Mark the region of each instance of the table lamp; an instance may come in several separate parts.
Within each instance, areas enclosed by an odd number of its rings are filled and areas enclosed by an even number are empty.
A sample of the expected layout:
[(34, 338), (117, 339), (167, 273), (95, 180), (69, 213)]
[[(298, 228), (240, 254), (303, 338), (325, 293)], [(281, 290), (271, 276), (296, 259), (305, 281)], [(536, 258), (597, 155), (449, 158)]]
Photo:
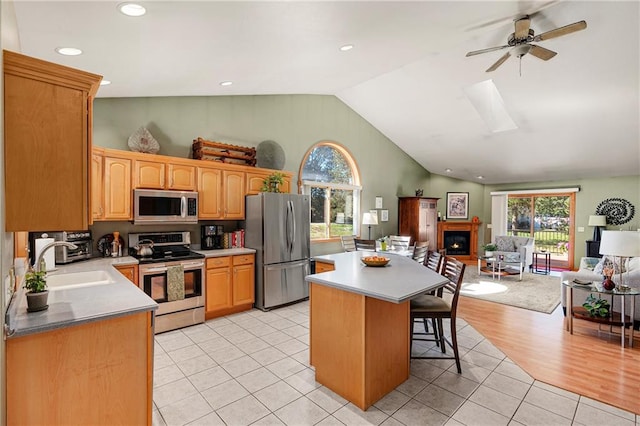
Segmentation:
[(369, 212), (363, 214), (363, 225), (368, 225), (369, 234), (368, 239), (371, 239), (371, 234), (370, 236), (371, 230), (371, 226), (373, 225), (377, 225), (378, 223), (377, 218), (377, 214), (373, 214)]
[(601, 241), (599, 254), (613, 256), (618, 258), (619, 266), (619, 280), (618, 284), (619, 288), (623, 286), (622, 277), (622, 257), (636, 257), (640, 256), (640, 232), (628, 231), (603, 231)]
[(589, 215), (588, 226), (594, 226), (593, 241), (601, 241), (601, 228), (607, 226), (606, 219), (606, 215)]

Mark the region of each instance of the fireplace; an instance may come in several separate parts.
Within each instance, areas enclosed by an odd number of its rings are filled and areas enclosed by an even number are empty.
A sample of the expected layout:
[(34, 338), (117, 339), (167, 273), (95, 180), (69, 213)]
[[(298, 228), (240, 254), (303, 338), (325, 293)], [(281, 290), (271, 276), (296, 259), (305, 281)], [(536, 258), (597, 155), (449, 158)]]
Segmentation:
[(444, 250), (446, 255), (455, 257), (459, 260), (476, 260), (478, 252), (478, 228), (481, 222), (446, 221), (442, 221), (438, 223), (438, 249)]
[(470, 243), (471, 231), (444, 231), (444, 242), (443, 247), (446, 251), (446, 254), (452, 256), (461, 255), (470, 256)]

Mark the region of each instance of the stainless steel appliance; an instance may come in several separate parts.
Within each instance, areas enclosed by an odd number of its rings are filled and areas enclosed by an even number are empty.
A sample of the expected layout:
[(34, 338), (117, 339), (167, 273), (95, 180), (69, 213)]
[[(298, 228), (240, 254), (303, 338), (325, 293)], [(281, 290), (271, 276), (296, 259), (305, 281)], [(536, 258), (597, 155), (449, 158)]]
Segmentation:
[(166, 223), (193, 224), (198, 222), (198, 193), (189, 191), (154, 190), (142, 189), (134, 189), (134, 224), (151, 224)]
[(42, 237), (45, 234), (57, 241), (67, 242), (75, 244), (78, 248), (72, 249), (66, 246), (59, 246), (55, 247), (55, 264), (65, 264), (81, 260), (85, 260), (92, 257), (93, 249), (93, 244), (91, 231), (53, 231), (49, 232), (29, 232), (29, 258), (32, 265), (34, 261), (35, 251), (35, 240)]
[(221, 225), (203, 225), (201, 228), (201, 247), (203, 250), (218, 249), (223, 249), (224, 233), (224, 227)]
[(305, 195), (274, 193), (263, 193), (246, 196), (245, 246), (256, 250), (256, 307), (264, 310), (301, 300), (309, 296), (308, 286), (304, 279), (310, 272), (310, 197)]
[[(128, 238), (130, 250), (129, 254), (139, 260), (139, 285), (142, 290), (159, 304), (156, 314), (155, 334), (201, 323), (205, 321), (205, 264), (204, 255), (190, 250), (190, 232), (157, 232), (151, 233), (129, 234)], [(181, 265), (184, 271), (184, 299), (169, 301), (168, 280), (168, 268)], [(141, 252), (135, 248), (140, 242), (148, 239), (153, 242), (152, 252), (149, 256), (145, 250)], [(145, 253), (144, 257), (138, 253)]]

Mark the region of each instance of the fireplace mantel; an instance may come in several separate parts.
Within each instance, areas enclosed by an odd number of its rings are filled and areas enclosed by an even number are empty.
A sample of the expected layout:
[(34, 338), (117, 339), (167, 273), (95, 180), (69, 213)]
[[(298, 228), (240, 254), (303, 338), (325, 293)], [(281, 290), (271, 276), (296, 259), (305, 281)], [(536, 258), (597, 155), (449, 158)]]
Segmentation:
[(438, 234), (437, 241), (439, 250), (444, 248), (444, 231), (470, 231), (470, 255), (456, 255), (455, 257), (459, 260), (476, 260), (478, 253), (478, 228), (481, 222), (460, 221), (442, 221), (438, 223)]

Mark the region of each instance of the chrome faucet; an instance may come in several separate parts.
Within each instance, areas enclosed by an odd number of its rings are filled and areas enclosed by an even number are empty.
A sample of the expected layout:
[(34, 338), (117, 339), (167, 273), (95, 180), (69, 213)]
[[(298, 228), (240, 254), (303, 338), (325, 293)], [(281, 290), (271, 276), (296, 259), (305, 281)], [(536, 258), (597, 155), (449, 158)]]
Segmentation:
[(52, 243), (48, 244), (43, 247), (34, 265), (36, 272), (41, 272), (41, 269), (40, 269), (43, 258), (46, 251), (53, 247), (60, 246), (65, 246), (72, 249), (78, 249), (77, 245), (68, 242), (60, 241), (55, 241)]

